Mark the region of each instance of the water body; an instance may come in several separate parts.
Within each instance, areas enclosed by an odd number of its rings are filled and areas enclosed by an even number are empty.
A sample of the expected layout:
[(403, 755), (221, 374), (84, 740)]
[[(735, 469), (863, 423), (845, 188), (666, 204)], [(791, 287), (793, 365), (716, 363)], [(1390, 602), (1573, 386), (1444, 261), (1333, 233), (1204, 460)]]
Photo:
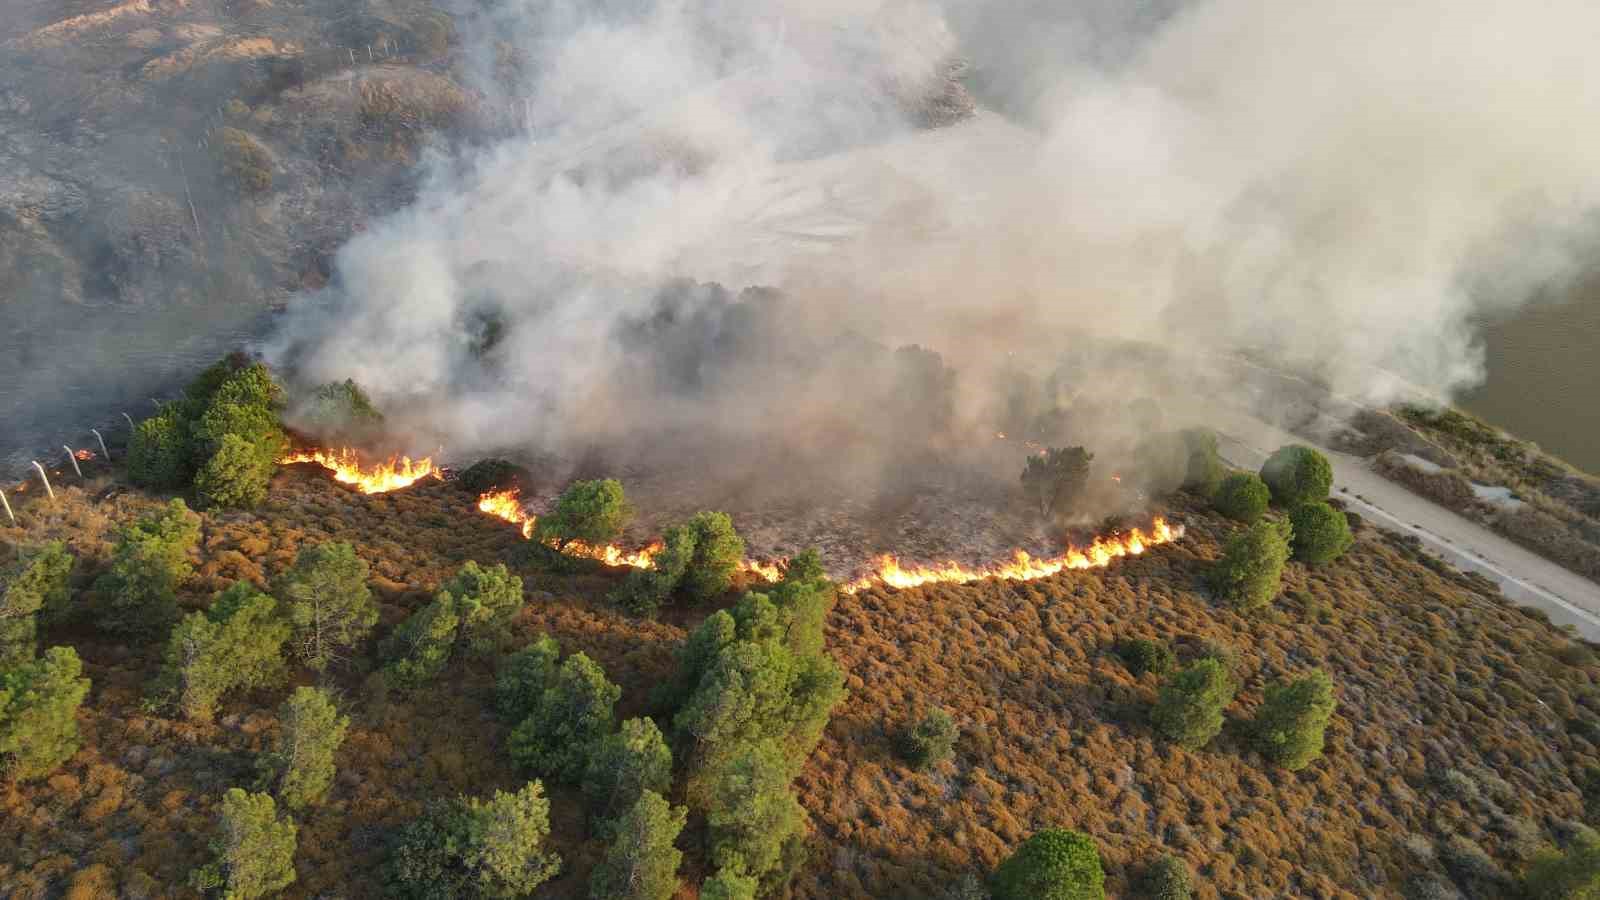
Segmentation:
[(1521, 438), (1535, 442), (1544, 449), (1589, 472), (1600, 474), (1600, 279), (1593, 279), (1560, 301), (1531, 304), (1509, 319), (1482, 323), (1487, 353), (1487, 382), (1461, 398), (1459, 402), (1467, 410)]

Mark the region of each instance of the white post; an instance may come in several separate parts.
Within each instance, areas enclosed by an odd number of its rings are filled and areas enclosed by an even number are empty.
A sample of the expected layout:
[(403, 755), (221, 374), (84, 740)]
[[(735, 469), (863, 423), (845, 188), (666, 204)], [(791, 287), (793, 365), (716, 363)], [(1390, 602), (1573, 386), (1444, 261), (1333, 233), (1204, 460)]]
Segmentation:
[(373, 62), (374, 58), (371, 44), (367, 44), (367, 50), (369, 58), (369, 62)]
[(14, 514), (2, 490), (0, 492), (0, 506), (3, 506), (12, 524), (15, 525), (16, 521)]
[(131, 417), (125, 411), (120, 414), (122, 414), (129, 425), (131, 432), (135, 427), (134, 423)]
[(44, 483), (49, 498), (53, 500), (54, 496), (44, 467), (37, 461), (32, 461), (33, 466), (37, 469)]
[(102, 454), (107, 462), (111, 461), (111, 455), (103, 439), (103, 437), (97, 429), (91, 429), (91, 431), (96, 437), (98, 442), (102, 449)]
[(353, 49), (348, 49), (350, 64), (353, 65), (355, 64), (355, 60), (354, 53)]
[(82, 476), (81, 468), (78, 463), (77, 457), (69, 446), (63, 444), (63, 448), (77, 475), (81, 480)]

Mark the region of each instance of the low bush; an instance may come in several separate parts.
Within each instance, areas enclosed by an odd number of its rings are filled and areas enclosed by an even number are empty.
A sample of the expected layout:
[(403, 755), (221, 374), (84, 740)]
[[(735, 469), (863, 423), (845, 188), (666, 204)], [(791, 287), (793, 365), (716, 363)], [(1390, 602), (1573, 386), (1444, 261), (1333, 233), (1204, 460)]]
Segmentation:
[(1186, 861), (1172, 854), (1165, 854), (1148, 867), (1141, 879), (1139, 897), (1149, 900), (1190, 900), (1193, 893), (1192, 876)]
[(951, 756), (960, 731), (951, 715), (943, 709), (934, 708), (916, 722), (907, 726), (897, 735), (896, 750), (914, 769), (925, 769)]
[(1061, 829), (1050, 829), (1034, 834), (997, 867), (989, 882), (993, 900), (1101, 900), (1104, 896), (1104, 874), (1096, 846), (1088, 836), (1078, 832)]
[(1221, 481), (1213, 497), (1214, 507), (1224, 515), (1249, 525), (1260, 519), (1269, 506), (1270, 492), (1264, 481), (1254, 473), (1240, 472), (1229, 475)]
[(1132, 674), (1138, 676), (1148, 673), (1164, 675), (1176, 664), (1175, 653), (1163, 642), (1141, 638), (1120, 639), (1115, 646), (1115, 652)]
[(1207, 579), (1220, 598), (1242, 611), (1250, 611), (1269, 605), (1280, 589), (1282, 572), (1290, 554), (1291, 525), (1286, 522), (1259, 521), (1247, 530), (1230, 538), (1225, 546), (1224, 555), (1212, 566)]
[(1323, 564), (1336, 559), (1349, 549), (1354, 541), (1346, 515), (1325, 502), (1307, 502), (1294, 508), (1289, 516), (1292, 529), (1292, 550), (1294, 559), (1311, 564)]
[(1302, 503), (1326, 500), (1332, 487), (1333, 476), (1331, 464), (1323, 454), (1310, 447), (1302, 445), (1288, 445), (1281, 448), (1269, 457), (1260, 470), (1261, 477), (1270, 489), (1273, 503), (1285, 508), (1292, 508)]
[(1233, 699), (1238, 685), (1220, 661), (1208, 657), (1194, 663), (1171, 678), (1162, 686), (1151, 714), (1151, 723), (1158, 733), (1170, 740), (1192, 750), (1202, 749), (1222, 730), (1223, 710)]

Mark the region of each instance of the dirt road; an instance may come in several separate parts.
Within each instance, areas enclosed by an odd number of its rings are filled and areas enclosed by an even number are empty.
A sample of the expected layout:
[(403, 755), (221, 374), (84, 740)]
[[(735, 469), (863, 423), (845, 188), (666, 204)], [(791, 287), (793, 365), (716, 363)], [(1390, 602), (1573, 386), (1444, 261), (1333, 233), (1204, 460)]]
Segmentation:
[[(1513, 602), (1545, 610), (1555, 624), (1573, 624), (1585, 638), (1600, 641), (1600, 584), (1570, 571), (1445, 508), (1415, 494), (1375, 472), (1360, 458), (1318, 446), (1334, 464), (1334, 493), (1353, 510), (1380, 526), (1416, 535), (1428, 551), (1462, 569), (1479, 572), (1499, 584), (1503, 593)], [(1242, 468), (1257, 469), (1274, 449), (1287, 443), (1310, 443), (1302, 438), (1240, 413), (1218, 424), (1221, 454), (1229, 463)]]

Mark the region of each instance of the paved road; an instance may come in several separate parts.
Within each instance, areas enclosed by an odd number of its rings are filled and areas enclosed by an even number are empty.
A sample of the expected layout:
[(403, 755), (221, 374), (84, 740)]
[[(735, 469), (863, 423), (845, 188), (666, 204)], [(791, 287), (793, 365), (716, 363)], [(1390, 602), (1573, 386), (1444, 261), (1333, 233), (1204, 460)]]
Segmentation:
[[(1372, 470), (1364, 459), (1318, 446), (1332, 461), (1335, 476), (1334, 493), (1354, 510), (1380, 526), (1417, 535), (1429, 551), (1464, 570), (1476, 571), (1497, 582), (1506, 596), (1518, 604), (1543, 609), (1556, 624), (1573, 624), (1586, 639), (1600, 640), (1600, 585), (1540, 556), (1479, 525), (1412, 492)], [(1219, 424), (1221, 453), (1228, 462), (1242, 468), (1257, 469), (1273, 449), (1288, 443), (1310, 443), (1304, 439), (1242, 414), (1236, 414)]]

